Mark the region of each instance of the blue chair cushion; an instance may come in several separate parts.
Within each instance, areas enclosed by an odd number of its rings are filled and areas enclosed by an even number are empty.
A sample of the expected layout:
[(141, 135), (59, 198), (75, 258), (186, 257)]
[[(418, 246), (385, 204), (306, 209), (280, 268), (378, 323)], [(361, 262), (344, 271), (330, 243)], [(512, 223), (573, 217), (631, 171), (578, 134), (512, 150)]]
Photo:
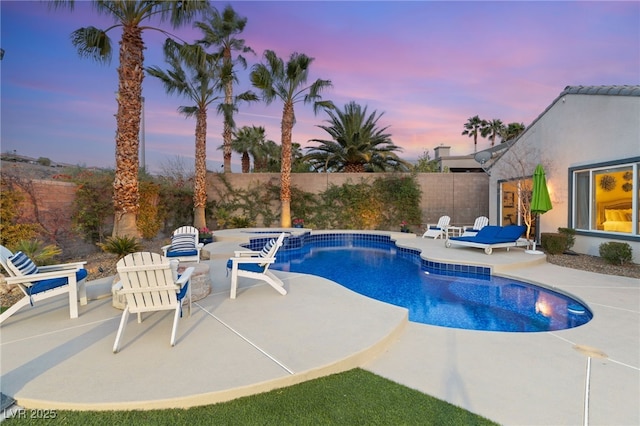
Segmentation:
[[(264, 272), (264, 266), (260, 266), (259, 264), (251, 263), (239, 263), (238, 265), (238, 269), (240, 269), (253, 272), (257, 272), (259, 273)], [(232, 267), (232, 263), (231, 259), (229, 259), (226, 266), (229, 271)]]
[[(54, 278), (42, 280), (34, 282), (31, 286), (27, 288), (29, 295), (32, 295), (46, 291), (68, 284), (68, 279), (65, 277), (58, 278)], [(83, 268), (76, 271), (76, 281), (79, 282), (85, 279), (88, 275), (87, 270)]]
[(441, 228), (436, 226), (429, 226), (429, 229), (434, 230), (441, 230)]
[(170, 248), (167, 252), (166, 257), (171, 257), (190, 256), (194, 256), (198, 255), (198, 251), (196, 249), (188, 250), (177, 250), (177, 251)]

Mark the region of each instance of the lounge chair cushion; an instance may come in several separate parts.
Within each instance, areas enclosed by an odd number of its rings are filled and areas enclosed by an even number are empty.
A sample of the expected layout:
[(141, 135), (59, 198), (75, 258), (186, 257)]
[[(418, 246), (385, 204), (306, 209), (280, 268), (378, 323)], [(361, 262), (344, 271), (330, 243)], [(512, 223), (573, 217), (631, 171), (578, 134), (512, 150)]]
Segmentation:
[(510, 226), (504, 226), (496, 236), (497, 239), (503, 239), (511, 241), (517, 240), (523, 233), (525, 229), (523, 226), (510, 225)]
[(39, 269), (31, 259), (27, 255), (20, 251), (19, 251), (7, 259), (7, 263), (9, 267), (16, 276), (35, 274), (39, 273)]
[(482, 244), (494, 244), (514, 242), (521, 236), (525, 228), (522, 226), (511, 225), (506, 227), (494, 226), (484, 226), (475, 236), (457, 237), (451, 237), (450, 240), (472, 242)]

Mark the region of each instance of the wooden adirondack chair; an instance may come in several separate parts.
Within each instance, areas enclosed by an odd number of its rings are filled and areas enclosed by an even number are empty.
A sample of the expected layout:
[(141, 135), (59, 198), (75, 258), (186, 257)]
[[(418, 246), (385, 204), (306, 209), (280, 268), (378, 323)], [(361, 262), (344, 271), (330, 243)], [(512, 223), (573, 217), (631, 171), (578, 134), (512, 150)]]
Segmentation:
[(118, 293), (125, 295), (126, 305), (123, 312), (113, 348), (114, 353), (118, 352), (119, 344), (128, 320), (129, 313), (138, 313), (138, 323), (142, 321), (141, 314), (147, 312), (170, 310), (175, 311), (170, 342), (171, 346), (175, 345), (178, 318), (181, 316), (182, 302), (186, 296), (189, 302), (189, 317), (191, 313), (191, 289), (189, 281), (194, 269), (193, 267), (187, 268), (178, 279), (177, 272), (178, 262), (155, 253), (145, 252), (138, 252), (127, 255), (116, 264), (123, 288)]
[(85, 283), (87, 272), (83, 266), (87, 262), (80, 262), (64, 264), (35, 267), (27, 256), (16, 252), (17, 256), (4, 246), (0, 245), (0, 263), (9, 276), (4, 279), (8, 285), (16, 285), (24, 293), (24, 297), (18, 301), (0, 315), (0, 324), (24, 306), (31, 305), (41, 300), (68, 293), (69, 299), (70, 318), (78, 318), (78, 297), (81, 305), (87, 305), (87, 299)]
[(231, 270), (231, 284), (230, 299), (236, 299), (238, 277), (245, 277), (266, 282), (282, 295), (286, 295), (287, 291), (284, 288), (284, 283), (269, 270), (269, 266), (276, 261), (276, 253), (283, 243), (285, 234), (283, 231), (276, 240), (270, 240), (261, 251), (234, 251), (234, 257), (230, 258), (227, 265)]
[(173, 231), (172, 238), (172, 243), (162, 247), (164, 257), (166, 257), (184, 262), (200, 262), (200, 254), (204, 244), (199, 242), (199, 230), (192, 226), (182, 226)]

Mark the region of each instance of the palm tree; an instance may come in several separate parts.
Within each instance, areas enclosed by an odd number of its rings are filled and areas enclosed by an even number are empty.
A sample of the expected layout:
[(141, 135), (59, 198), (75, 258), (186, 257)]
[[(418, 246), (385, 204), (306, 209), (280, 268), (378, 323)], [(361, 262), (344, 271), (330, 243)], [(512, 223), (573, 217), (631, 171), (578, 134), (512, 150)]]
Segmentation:
[[(264, 143), (265, 139), (265, 131), (264, 127), (248, 126), (244, 126), (233, 133), (234, 138), (232, 141), (232, 149), (236, 152), (241, 154), (242, 158), (241, 162), (242, 166), (242, 173), (250, 173), (250, 153), (255, 153), (260, 144)], [(254, 170), (255, 168), (255, 156), (254, 158)]]
[(294, 52), (286, 64), (272, 50), (267, 50), (263, 53), (266, 64), (255, 64), (251, 73), (251, 81), (254, 86), (262, 91), (263, 100), (269, 105), (276, 97), (283, 101), (283, 111), (281, 127), (281, 189), (280, 196), (282, 205), (281, 218), (281, 227), (291, 227), (291, 213), (290, 209), (291, 193), (291, 156), (292, 130), (295, 123), (294, 104), (301, 102), (314, 104), (314, 113), (321, 108), (333, 108), (333, 104), (329, 101), (322, 101), (320, 93), (325, 89), (332, 86), (331, 81), (318, 79), (310, 85), (306, 85), (310, 66), (314, 59), (302, 54)]
[(399, 158), (394, 152), (401, 151), (401, 148), (393, 144), (390, 134), (385, 133), (388, 127), (377, 128), (377, 123), (382, 114), (376, 114), (376, 110), (367, 117), (367, 110), (353, 101), (345, 105), (344, 111), (327, 111), (330, 119), (325, 121), (331, 124), (317, 126), (328, 132), (332, 140), (314, 139), (310, 142), (318, 142), (319, 146), (308, 148), (308, 153), (304, 159), (312, 164), (318, 170), (358, 173), (369, 171), (381, 171), (394, 170), (407, 171), (410, 167), (409, 163)]
[(481, 120), (478, 115), (475, 116), (468, 119), (467, 123), (464, 124), (464, 130), (461, 135), (468, 135), (469, 137), (473, 137), (474, 141), (474, 152), (477, 151), (477, 138), (479, 133), (486, 122), (485, 120)]
[(493, 119), (489, 121), (482, 121), (485, 123), (481, 129), (481, 136), (485, 137), (489, 136), (492, 148), (495, 144), (496, 137), (501, 135), (504, 133), (505, 127), (504, 123), (499, 119)]
[(525, 131), (526, 127), (525, 127), (524, 123), (513, 122), (508, 124), (501, 135), (502, 139), (502, 143), (509, 141), (516, 138)]
[[(142, 36), (143, 30), (155, 30), (165, 33), (162, 29), (144, 25), (152, 19), (158, 19), (162, 22), (169, 20), (174, 28), (180, 27), (193, 19), (197, 13), (210, 8), (210, 3), (204, 0), (184, 1), (147, 0), (129, 1), (103, 1), (92, 1), (98, 13), (111, 16), (115, 24), (106, 29), (99, 29), (92, 26), (78, 29), (72, 33), (72, 42), (82, 57), (88, 57), (99, 62), (109, 63), (112, 55), (112, 44), (107, 32), (118, 28), (122, 29), (119, 56), (118, 79), (116, 147), (116, 162), (113, 197), (115, 214), (113, 236), (140, 236), (136, 221), (139, 210), (138, 172), (139, 166), (138, 148), (142, 102), (142, 83), (144, 75), (143, 59), (144, 43)], [(67, 7), (73, 10), (74, 0), (56, 0), (50, 3), (54, 7)]]
[(254, 160), (254, 172), (279, 172), (281, 169), (281, 146), (276, 143), (272, 140), (266, 140), (257, 145), (254, 150), (252, 150), (251, 154)]
[(205, 206), (207, 201), (206, 184), (206, 154), (207, 110), (211, 104), (223, 97), (217, 95), (223, 93), (223, 72), (215, 55), (206, 54), (200, 45), (178, 44), (171, 39), (167, 39), (164, 46), (165, 59), (171, 68), (165, 71), (156, 66), (147, 68), (147, 73), (151, 76), (158, 78), (163, 84), (167, 93), (180, 95), (194, 102), (196, 105), (179, 107), (178, 111), (188, 117), (196, 116), (195, 143), (195, 158), (194, 203), (194, 226), (199, 229), (206, 228)]
[(221, 15), (215, 8), (211, 14), (208, 22), (196, 22), (195, 27), (199, 28), (204, 34), (204, 38), (197, 41), (208, 47), (212, 45), (216, 46), (220, 49), (216, 53), (222, 58), (223, 66), (228, 69), (230, 78), (226, 80), (224, 85), (225, 95), (225, 107), (228, 111), (225, 115), (223, 131), (223, 145), (224, 173), (231, 173), (232, 139), (232, 130), (235, 126), (233, 122), (232, 114), (235, 109), (233, 105), (233, 84), (236, 79), (233, 71), (234, 65), (239, 65), (244, 69), (248, 68), (246, 60), (240, 53), (233, 59), (233, 52), (250, 53), (256, 54), (251, 48), (245, 45), (245, 40), (236, 38), (235, 35), (240, 34), (244, 29), (247, 21), (247, 17), (240, 17), (231, 6), (227, 5)]

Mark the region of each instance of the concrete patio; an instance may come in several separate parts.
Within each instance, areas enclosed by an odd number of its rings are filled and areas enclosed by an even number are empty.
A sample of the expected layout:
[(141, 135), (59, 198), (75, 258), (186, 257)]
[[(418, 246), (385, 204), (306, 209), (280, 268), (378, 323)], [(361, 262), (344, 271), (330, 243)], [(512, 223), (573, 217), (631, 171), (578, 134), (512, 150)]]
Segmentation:
[(444, 328), (408, 322), (406, 310), (367, 298), (322, 278), (276, 271), (289, 292), (283, 297), (267, 285), (241, 279), (237, 299), (229, 300), (229, 279), (226, 275), (226, 259), (250, 234), (230, 234), (207, 247), (213, 288), (210, 295), (194, 304), (193, 316), (180, 319), (176, 347), (170, 347), (171, 313), (147, 314), (140, 325), (132, 315), (118, 355), (111, 352), (121, 312), (111, 305), (111, 279), (89, 282), (89, 305), (79, 307), (79, 319), (68, 319), (67, 298), (58, 297), (21, 310), (0, 327), (0, 390), (24, 407), (84, 410), (187, 407), (224, 401), (289, 385), (358, 366), (506, 425), (570, 425), (583, 424), (587, 357), (574, 346), (581, 345), (606, 353), (606, 358), (592, 358), (591, 371), (589, 423), (603, 425), (640, 425), (640, 284), (637, 280), (567, 269), (546, 263), (544, 255), (525, 254), (523, 249), (497, 250), (490, 256), (475, 248), (444, 248), (444, 242), (393, 233), (401, 246), (421, 249), (429, 260), (491, 266), (495, 272), (569, 293), (587, 303), (595, 318), (582, 327), (562, 331), (538, 333), (498, 333)]

